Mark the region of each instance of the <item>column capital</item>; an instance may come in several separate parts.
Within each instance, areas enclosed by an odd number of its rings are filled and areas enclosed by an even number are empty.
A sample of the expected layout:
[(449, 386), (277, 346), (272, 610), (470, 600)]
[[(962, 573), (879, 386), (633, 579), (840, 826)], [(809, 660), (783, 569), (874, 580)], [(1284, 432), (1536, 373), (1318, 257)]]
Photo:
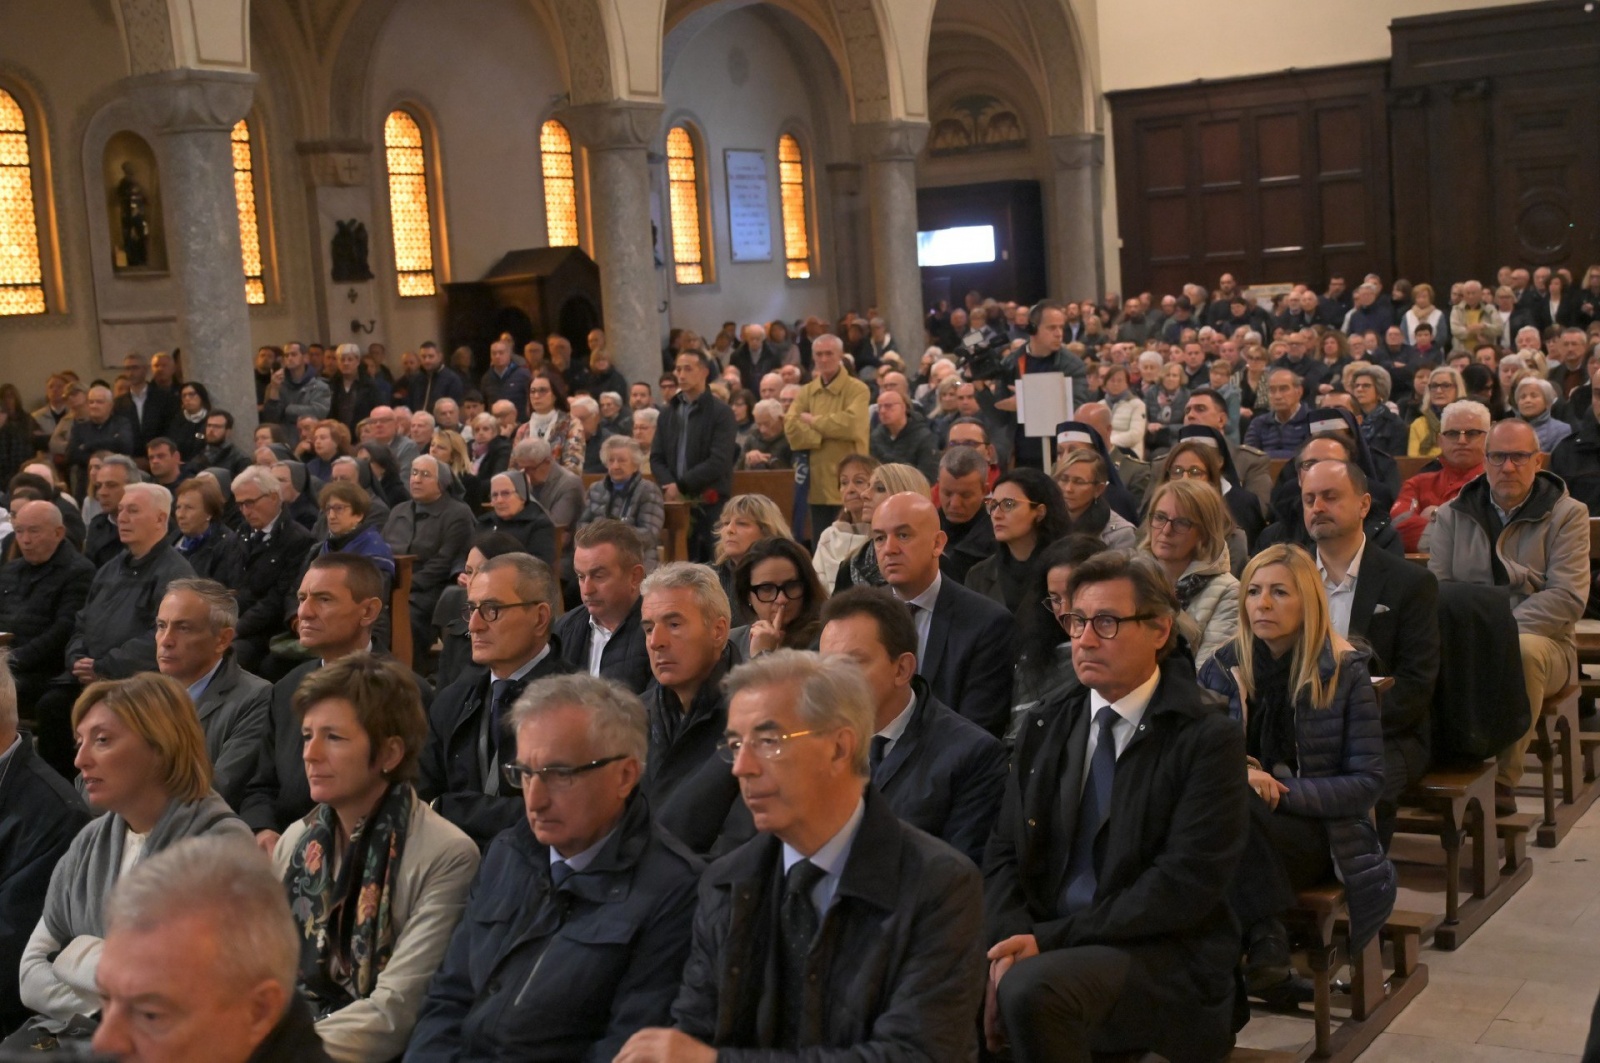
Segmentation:
[(311, 187), (353, 187), (366, 185), (373, 149), (371, 144), (354, 141), (326, 141), (299, 141), (295, 146), (303, 161), (308, 183)]
[(857, 154), (862, 160), (871, 162), (894, 161), (914, 161), (925, 144), (930, 128), (928, 122), (897, 120), (854, 124), (852, 130)]
[(1104, 135), (1096, 133), (1077, 133), (1052, 136), (1046, 139), (1053, 166), (1057, 169), (1098, 169), (1104, 166), (1105, 156)]
[(228, 131), (248, 113), (258, 77), (255, 73), (183, 69), (177, 69), (142, 75), (124, 80), (122, 86), (147, 120), (163, 133)]
[(647, 148), (655, 141), (664, 107), (658, 104), (617, 100), (609, 102), (568, 106), (557, 111), (554, 117), (568, 127), (574, 138), (583, 146), (592, 150)]

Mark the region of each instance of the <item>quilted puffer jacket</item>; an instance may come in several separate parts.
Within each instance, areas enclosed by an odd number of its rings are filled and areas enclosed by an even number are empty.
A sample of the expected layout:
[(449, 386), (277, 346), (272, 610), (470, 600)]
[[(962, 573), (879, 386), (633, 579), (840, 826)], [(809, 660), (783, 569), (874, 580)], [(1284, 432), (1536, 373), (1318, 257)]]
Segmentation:
[[(1326, 709), (1314, 709), (1303, 695), (1295, 704), (1295, 729), (1298, 770), (1278, 808), (1289, 813), (1327, 820), (1332, 859), (1345, 886), (1354, 948), (1358, 948), (1376, 934), (1393, 909), (1397, 887), (1396, 874), (1380, 843), (1371, 813), (1383, 786), (1384, 760), (1381, 715), (1367, 666), (1367, 653), (1358, 649), (1344, 654), (1333, 699)], [(1238, 656), (1235, 642), (1222, 647), (1199, 672), (1199, 685), (1228, 697), (1230, 715), (1243, 727), (1245, 720), (1238, 677)], [(1332, 644), (1325, 644), (1318, 664), (1325, 681), (1334, 671)]]

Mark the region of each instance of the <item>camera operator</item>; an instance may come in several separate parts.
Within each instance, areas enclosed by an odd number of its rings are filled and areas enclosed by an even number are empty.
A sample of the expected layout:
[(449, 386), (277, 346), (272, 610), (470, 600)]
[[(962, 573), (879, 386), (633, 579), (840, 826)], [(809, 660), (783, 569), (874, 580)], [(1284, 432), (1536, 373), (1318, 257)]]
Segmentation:
[[(1029, 313), (1027, 328), (1031, 335), (1025, 343), (1005, 359), (1003, 375), (997, 380), (995, 410), (1004, 412), (1014, 428), (1016, 423), (1016, 382), (1026, 373), (1061, 372), (1071, 379), (1074, 405), (1086, 401), (1089, 393), (1085, 363), (1063, 345), (1067, 311), (1061, 303), (1047, 300), (1035, 305)], [(1041, 439), (1016, 431), (1013, 448), (1016, 465), (1043, 469), (1044, 453)]]

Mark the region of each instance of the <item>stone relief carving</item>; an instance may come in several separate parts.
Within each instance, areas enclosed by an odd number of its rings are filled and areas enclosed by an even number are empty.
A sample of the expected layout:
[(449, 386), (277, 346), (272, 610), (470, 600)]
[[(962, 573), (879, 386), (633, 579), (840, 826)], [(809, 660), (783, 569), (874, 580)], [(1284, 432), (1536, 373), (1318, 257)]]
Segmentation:
[(175, 64), (175, 55), (166, 0), (121, 0), (123, 27), (129, 54), (131, 73), (137, 75), (171, 69)]
[(890, 93), (885, 45), (880, 33), (872, 0), (835, 0), (835, 10), (849, 65), (849, 75), (854, 105), (854, 117), (857, 123), (884, 121), (890, 117)]
[(576, 104), (597, 102), (612, 98), (610, 56), (604, 26), (593, 0), (553, 0), (551, 7), (561, 28), (569, 69), (572, 102)]
[(366, 227), (358, 218), (336, 221), (336, 231), (331, 242), (331, 281), (339, 284), (360, 282), (372, 280), (374, 276), (369, 265), (369, 239)]

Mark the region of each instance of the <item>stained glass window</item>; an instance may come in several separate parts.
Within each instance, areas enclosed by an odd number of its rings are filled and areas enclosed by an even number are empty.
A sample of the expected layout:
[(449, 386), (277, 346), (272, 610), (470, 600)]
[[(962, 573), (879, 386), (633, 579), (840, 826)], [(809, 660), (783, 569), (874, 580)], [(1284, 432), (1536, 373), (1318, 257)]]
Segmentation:
[(260, 305), (266, 302), (263, 271), (260, 227), (258, 221), (251, 135), (247, 122), (242, 119), (232, 129), (232, 152), (237, 211), (238, 215), (246, 298), (247, 304)]
[(786, 265), (786, 274), (789, 279), (803, 279), (810, 277), (809, 245), (806, 213), (804, 164), (800, 145), (794, 136), (786, 134), (780, 137), (778, 145), (779, 172)]
[(548, 241), (549, 246), (576, 246), (579, 242), (573, 144), (568, 131), (562, 123), (552, 119), (542, 124), (540, 143)]
[(388, 114), (385, 125), (385, 140), (392, 233), (395, 253), (398, 293), (402, 296), (429, 296), (435, 293), (431, 223), (426, 158), (421, 127), (413, 116), (401, 109)]
[(669, 185), (670, 217), (676, 282), (683, 285), (704, 283), (706, 278), (702, 250), (703, 223), (700, 204), (698, 167), (694, 142), (688, 130), (682, 126), (675, 126), (669, 132), (667, 139), (667, 162)]
[(19, 103), (10, 93), (0, 88), (0, 315), (45, 314), (46, 309), (29, 147), (25, 116)]

